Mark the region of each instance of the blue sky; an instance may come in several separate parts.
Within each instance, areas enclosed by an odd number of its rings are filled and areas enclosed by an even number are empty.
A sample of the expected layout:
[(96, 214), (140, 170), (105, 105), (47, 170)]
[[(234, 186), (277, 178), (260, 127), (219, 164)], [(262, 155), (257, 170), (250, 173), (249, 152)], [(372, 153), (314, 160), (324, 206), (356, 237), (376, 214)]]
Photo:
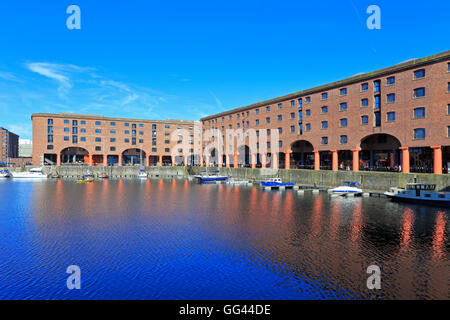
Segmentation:
[[(0, 5), (0, 125), (17, 133), (23, 138), (31, 138), (31, 114), (37, 112), (71, 112), (153, 119), (198, 119), (203, 116), (264, 100), (399, 63), (411, 58), (418, 58), (449, 50), (450, 26), (448, 20), (449, 0), (407, 1), (344, 0), (340, 1), (234, 1), (186, 1), (88, 0), (55, 1), (3, 0)], [(366, 9), (371, 3), (381, 7), (381, 30), (368, 30)], [(67, 30), (67, 6), (75, 4), (81, 8), (81, 30)]]

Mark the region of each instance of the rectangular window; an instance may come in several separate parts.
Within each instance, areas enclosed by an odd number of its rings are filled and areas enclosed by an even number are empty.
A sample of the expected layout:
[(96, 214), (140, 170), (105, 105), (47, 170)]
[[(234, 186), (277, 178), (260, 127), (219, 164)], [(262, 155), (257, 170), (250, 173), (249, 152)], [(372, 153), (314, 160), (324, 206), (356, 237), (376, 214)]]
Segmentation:
[(53, 150), (54, 148), (54, 146), (52, 145), (48, 145), (47, 148), (47, 150)]
[(48, 119), (48, 125), (53, 125), (53, 119)]
[(69, 141), (69, 136), (64, 136), (64, 141)]
[(86, 138), (85, 137), (81, 137), (80, 140), (82, 142), (86, 142)]
[(72, 143), (76, 144), (77, 142), (78, 144), (78, 137), (76, 136), (72, 136)]
[(110, 142), (113, 143), (117, 142), (116, 141), (116, 138), (110, 138)]
[(81, 128), (83, 129), (80, 129), (81, 134), (82, 133), (86, 133), (86, 129), (85, 128)]
[(450, 82), (448, 82), (447, 92), (450, 92)]
[(281, 148), (282, 148), (283, 145), (281, 140), (279, 140), (278, 144), (280, 149)]
[(306, 131), (310, 131), (311, 129), (311, 124), (308, 123), (308, 125), (307, 123), (305, 127)]
[(425, 128), (416, 128), (418, 129), (414, 129), (414, 139), (425, 139)]
[(327, 106), (323, 106), (322, 108), (321, 106), (321, 112), (322, 114), (326, 114), (328, 111), (328, 107)]
[(269, 136), (270, 136), (271, 132), (271, 130), (270, 129), (266, 129), (266, 135)]
[(256, 109), (255, 112), (256, 115), (259, 115), (259, 109)]
[(311, 114), (310, 108), (309, 110), (308, 108), (305, 112), (306, 116), (308, 116), (308, 118)]
[(64, 120), (64, 124), (69, 124), (69, 120)]
[(101, 138), (100, 137), (96, 137), (95, 140), (95, 142), (101, 142)]
[(311, 102), (311, 98), (310, 97), (306, 97), (305, 100), (306, 103), (310, 103)]
[(144, 141), (143, 139), (139, 139), (139, 143), (141, 144), (145, 142)]
[(48, 127), (48, 133), (51, 134), (53, 133), (53, 127), (49, 126), (51, 127)]
[(152, 124), (152, 130), (156, 130), (156, 124)]
[(374, 113), (375, 117), (375, 127), (380, 127), (381, 125), (381, 112), (376, 112)]
[(299, 108), (302, 108), (303, 105), (303, 101), (301, 97), (299, 100), (298, 98)]
[(347, 103), (343, 102), (345, 103), (340, 103), (340, 111), (346, 111), (347, 109)]
[(100, 134), (101, 133), (101, 129), (95, 129), (95, 133)]
[(282, 129), (280, 126), (278, 129), (279, 134), (282, 134)]
[(343, 144), (347, 144), (348, 139), (346, 135), (341, 135), (340, 138), (340, 143)]
[(343, 96), (347, 95), (347, 88), (341, 88), (340, 91), (340, 95)]
[(110, 130), (110, 134), (116, 134), (116, 130)]
[(375, 96), (375, 103), (374, 107), (376, 111), (377, 110), (380, 109), (381, 105), (381, 99), (379, 95)]
[(450, 104), (448, 104), (447, 109), (447, 115), (450, 115)]
[(101, 147), (100, 146), (96, 146), (95, 149), (95, 151), (101, 151)]
[(388, 122), (392, 122), (395, 121), (395, 112), (388, 112), (387, 115), (387, 120)]
[(321, 99), (323, 100), (326, 100), (328, 97), (328, 93), (324, 92), (326, 93), (322, 93), (321, 95)]
[(116, 123), (114, 122), (110, 122), (110, 126), (116, 126)]
[(72, 122), (72, 126), (77, 126), (78, 124), (77, 120), (73, 120)]
[(414, 98), (418, 98), (426, 96), (425, 95), (425, 88), (423, 87), (419, 88), (414, 89)]
[(280, 102), (278, 105), (278, 109), (281, 110), (282, 109), (282, 105)]
[(124, 133), (125, 134), (129, 134), (129, 130), (125, 130)]
[(421, 108), (415, 108), (414, 111), (414, 118), (416, 119), (425, 118), (425, 108), (423, 107), (419, 107)]
[(112, 146), (110, 147), (110, 151), (116, 151), (116, 147)]
[(295, 133), (295, 126), (291, 126), (290, 129), (291, 127), (291, 133)]
[(66, 133), (70, 132), (69, 128), (64, 128), (64, 132), (68, 132)]
[(327, 145), (328, 143), (328, 137), (322, 137), (321, 140), (321, 144), (323, 145)]
[(125, 138), (124, 141), (125, 143), (129, 143), (129, 138)]
[(270, 117), (267, 117), (266, 119), (266, 123), (270, 123)]
[(393, 93), (389, 94), (387, 96), (387, 101), (388, 103), (392, 103), (395, 102), (395, 94)]
[(328, 121), (322, 121), (321, 124), (321, 128), (323, 129), (327, 129), (328, 127)]
[(381, 82), (378, 80), (376, 81), (374, 81), (374, 92), (380, 92), (380, 86)]
[(132, 129), (136, 129), (136, 124), (132, 124)]
[(294, 107), (295, 105), (295, 100), (292, 100), (291, 103), (291, 107)]
[(361, 121), (362, 125), (367, 125), (368, 123), (368, 117), (367, 115), (363, 115), (362, 117), (361, 115)]
[(165, 148), (165, 153), (169, 153), (170, 152), (170, 148)]
[(73, 127), (72, 130), (72, 134), (77, 134), (78, 132), (78, 128), (77, 127)]
[(282, 115), (278, 115), (278, 121), (282, 121)]
[(365, 98), (361, 100), (361, 106), (363, 107), (367, 107), (369, 103), (367, 98)]
[(387, 80), (387, 85), (391, 85), (395, 84), (395, 78), (393, 75), (392, 77), (388, 77)]
[(132, 145), (136, 145), (136, 138), (132, 138)]
[(361, 91), (367, 91), (368, 89), (368, 83), (365, 83), (361, 84)]
[(101, 122), (100, 121), (96, 121), (95, 124), (95, 125), (100, 126), (101, 124)]
[(152, 148), (152, 152), (157, 152), (157, 148)]
[(53, 143), (53, 135), (48, 135), (48, 143)]
[(291, 119), (295, 119), (295, 113), (291, 113), (290, 116), (291, 114)]
[(259, 125), (259, 119), (256, 119), (255, 122), (256, 125)]
[(266, 112), (270, 112), (270, 106), (267, 106), (266, 108)]
[(86, 125), (86, 121), (83, 120), (81, 121), (80, 122), (81, 125)]
[(347, 118), (342, 118), (344, 119), (340, 119), (340, 127), (347, 127)]
[(420, 79), (425, 77), (425, 69), (421, 69), (414, 71), (414, 79)]
[(447, 137), (450, 137), (450, 126), (448, 126), (447, 129), (448, 129), (448, 133)]
[(143, 124), (139, 124), (139, 127), (142, 128), (145, 126)]
[(237, 114), (237, 119), (240, 119), (240, 114)]
[(124, 123), (124, 125), (125, 127), (129, 127), (129, 123)]

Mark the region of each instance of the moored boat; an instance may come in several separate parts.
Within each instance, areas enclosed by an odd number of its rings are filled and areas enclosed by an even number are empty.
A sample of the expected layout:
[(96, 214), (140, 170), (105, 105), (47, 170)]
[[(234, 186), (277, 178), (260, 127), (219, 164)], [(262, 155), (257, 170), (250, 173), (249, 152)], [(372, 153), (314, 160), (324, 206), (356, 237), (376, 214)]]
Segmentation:
[(140, 171), (138, 175), (138, 178), (142, 179), (146, 179), (148, 178), (148, 174), (146, 173), (144, 169), (140, 169)]
[(11, 177), (11, 173), (6, 169), (2, 169), (1, 171), (0, 169), (0, 178), (9, 178)]
[(11, 174), (12, 178), (23, 178), (42, 179), (47, 179), (48, 177), (48, 175), (43, 173), (42, 170), (42, 168), (33, 168), (28, 171), (24, 172), (12, 172)]
[(338, 194), (342, 195), (347, 194), (361, 194), (362, 190), (361, 186), (359, 182), (349, 181), (344, 181), (342, 186), (337, 187), (330, 190), (331, 194)]
[(402, 188), (396, 187), (390, 188), (388, 192), (383, 193), (388, 197), (394, 201), (398, 201), (405, 202), (425, 204), (441, 206), (446, 207), (450, 207), (450, 192), (439, 192), (435, 191), (437, 185), (433, 184), (429, 184), (411, 183), (406, 185), (406, 188)]
[(283, 182), (281, 178), (271, 178), (266, 181), (262, 181), (261, 184), (262, 187), (284, 187), (289, 186), (287, 187), (294, 186), (295, 186), (295, 183), (285, 182)]
[(227, 181), (228, 179), (229, 178), (225, 176), (211, 175), (198, 175), (194, 178), (200, 183), (207, 183), (218, 182)]

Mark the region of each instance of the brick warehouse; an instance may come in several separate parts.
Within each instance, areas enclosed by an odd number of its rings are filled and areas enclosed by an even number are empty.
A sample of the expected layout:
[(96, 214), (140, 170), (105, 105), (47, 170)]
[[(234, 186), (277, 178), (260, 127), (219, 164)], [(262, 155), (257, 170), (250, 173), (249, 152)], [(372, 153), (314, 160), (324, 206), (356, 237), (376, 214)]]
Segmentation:
[(32, 114), (33, 130), (33, 165), (87, 164), (92, 165), (132, 165), (136, 164), (160, 166), (172, 165), (199, 164), (200, 142), (200, 123), (194, 121), (172, 120), (161, 121), (113, 118), (91, 115), (69, 114), (62, 113), (58, 114)]
[[(220, 130), (224, 145), (208, 149), (205, 163), (216, 163), (220, 166), (238, 166), (296, 168), (323, 170), (368, 170), (441, 173), (446, 172), (450, 157), (450, 51), (420, 59), (415, 59), (384, 69), (354, 76), (350, 78), (292, 94), (213, 115), (201, 119), (203, 133), (213, 130)], [(251, 146), (246, 142), (240, 144), (226, 139), (236, 140), (236, 136), (226, 134), (227, 130), (255, 131), (259, 138), (256, 146)], [(269, 149), (275, 145), (270, 143), (267, 130), (279, 132), (278, 152), (272, 154)], [(268, 152), (260, 152), (260, 146), (267, 143)], [(224, 147), (233, 145), (232, 151)], [(208, 144), (203, 141), (203, 149)]]
[(4, 128), (0, 127), (0, 163), (9, 163), (11, 158), (17, 158), (18, 156), (19, 140), (19, 136), (11, 132)]

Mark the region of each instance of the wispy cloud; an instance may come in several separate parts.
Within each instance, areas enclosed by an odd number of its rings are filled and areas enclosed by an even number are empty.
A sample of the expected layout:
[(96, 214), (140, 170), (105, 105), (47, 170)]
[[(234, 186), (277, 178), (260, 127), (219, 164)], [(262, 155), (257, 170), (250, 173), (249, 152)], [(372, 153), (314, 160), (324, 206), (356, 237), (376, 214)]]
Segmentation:
[(1, 71), (0, 72), (0, 79), (2, 79), (8, 81), (17, 82), (21, 82), (21, 79), (20, 79), (13, 74), (9, 72)]

